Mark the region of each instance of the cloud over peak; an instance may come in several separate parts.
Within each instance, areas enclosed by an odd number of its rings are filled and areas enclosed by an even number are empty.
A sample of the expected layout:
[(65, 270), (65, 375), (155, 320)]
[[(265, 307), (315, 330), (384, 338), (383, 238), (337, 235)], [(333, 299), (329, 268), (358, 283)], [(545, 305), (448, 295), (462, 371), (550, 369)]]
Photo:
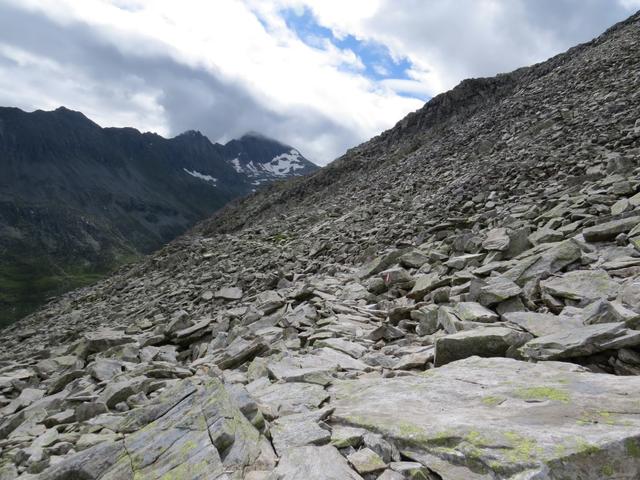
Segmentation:
[(215, 0), (5, 0), (0, 0), (0, 104), (28, 109), (51, 109), (61, 105), (80, 111), (104, 126), (130, 126), (171, 136), (190, 129), (200, 130), (214, 141), (225, 141), (253, 130), (294, 145), (315, 162), (326, 163), (354, 145), (390, 127), (430, 97), (451, 87), (466, 77), (491, 75), (544, 59), (596, 35), (640, 6), (636, 0), (603, 1), (599, 0), (349, 0)]

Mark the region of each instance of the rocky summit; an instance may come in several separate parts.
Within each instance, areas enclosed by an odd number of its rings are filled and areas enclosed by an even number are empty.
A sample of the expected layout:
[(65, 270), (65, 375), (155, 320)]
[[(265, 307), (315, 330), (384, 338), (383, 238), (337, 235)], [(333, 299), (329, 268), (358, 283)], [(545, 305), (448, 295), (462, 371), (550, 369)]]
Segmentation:
[(492, 78), (467, 80), (312, 176), (270, 186), (227, 208), (149, 258), (92, 287), (67, 294), (4, 331), (0, 343), (0, 479), (80, 480), (153, 479), (342, 480), (636, 479), (640, 477), (640, 30), (639, 13), (594, 40), (537, 65)]

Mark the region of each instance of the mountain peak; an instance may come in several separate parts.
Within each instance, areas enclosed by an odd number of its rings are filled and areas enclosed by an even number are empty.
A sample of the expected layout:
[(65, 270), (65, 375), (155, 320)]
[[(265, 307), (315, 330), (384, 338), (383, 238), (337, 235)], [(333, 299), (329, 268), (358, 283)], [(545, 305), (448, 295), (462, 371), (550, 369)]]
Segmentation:
[(195, 138), (202, 137), (206, 137), (199, 130), (191, 129), (187, 130), (177, 136), (180, 137), (191, 137)]

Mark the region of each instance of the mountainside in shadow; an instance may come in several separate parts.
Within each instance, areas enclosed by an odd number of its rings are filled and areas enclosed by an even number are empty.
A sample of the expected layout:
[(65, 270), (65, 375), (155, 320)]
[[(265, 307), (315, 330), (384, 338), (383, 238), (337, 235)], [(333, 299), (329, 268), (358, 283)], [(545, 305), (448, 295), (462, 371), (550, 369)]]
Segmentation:
[(3, 331), (0, 341), (0, 472), (7, 478), (48, 480), (161, 478), (271, 480), (399, 480), (413, 478), (432, 480), (632, 480), (640, 478), (640, 25), (640, 12), (592, 41), (542, 63), (493, 78), (467, 80), (313, 175), (273, 184), (232, 203), (150, 257), (89, 288), (71, 292)]
[[(190, 131), (171, 139), (129, 128), (101, 128), (80, 113), (61, 108), (55, 111), (27, 113), (15, 108), (0, 108), (0, 313), (0, 324), (22, 315), (45, 297), (94, 280), (117, 265), (157, 249), (233, 199), (248, 193), (262, 183), (309, 172), (317, 168), (291, 147), (265, 137), (247, 136), (226, 145), (213, 144), (201, 133)], [(284, 168), (272, 169), (293, 151), (296, 158)], [(248, 173), (236, 165), (239, 156), (254, 168)]]

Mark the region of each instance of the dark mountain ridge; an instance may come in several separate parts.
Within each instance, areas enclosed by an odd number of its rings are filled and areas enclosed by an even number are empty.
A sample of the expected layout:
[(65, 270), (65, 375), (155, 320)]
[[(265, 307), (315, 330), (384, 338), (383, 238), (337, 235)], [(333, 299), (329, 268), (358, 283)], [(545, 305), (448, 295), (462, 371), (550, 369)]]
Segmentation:
[(258, 168), (269, 164), (280, 155), (289, 153), (293, 148), (266, 137), (248, 137), (220, 146), (198, 132), (190, 131), (170, 139), (131, 128), (102, 128), (80, 113), (63, 108), (51, 112), (37, 111), (28, 113), (16, 108), (0, 108), (0, 281), (0, 322), (21, 315), (38, 297), (56, 293), (70, 285), (92, 280), (120, 263), (151, 252), (174, 238), (233, 199), (249, 193), (261, 183), (305, 173), (317, 168), (300, 155), (296, 159), (296, 169), (286, 169), (263, 176), (259, 168), (249, 176), (231, 162), (241, 150)]

